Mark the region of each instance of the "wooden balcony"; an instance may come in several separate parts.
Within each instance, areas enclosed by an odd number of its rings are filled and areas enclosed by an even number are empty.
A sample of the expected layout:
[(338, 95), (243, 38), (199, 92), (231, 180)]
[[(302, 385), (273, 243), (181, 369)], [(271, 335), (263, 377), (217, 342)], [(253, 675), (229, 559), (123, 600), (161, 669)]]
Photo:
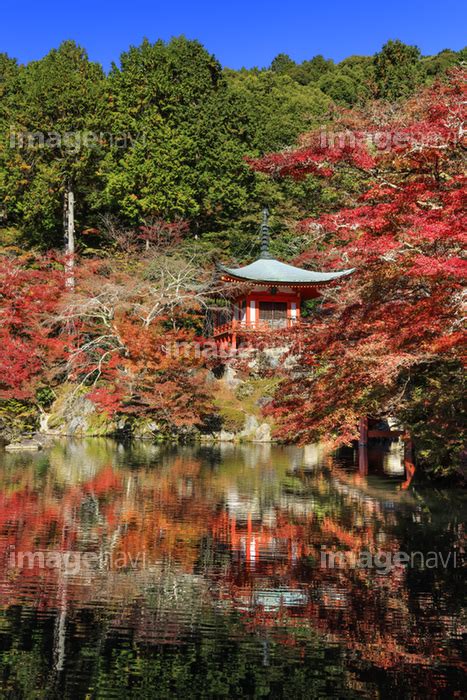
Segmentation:
[(300, 319), (288, 318), (284, 318), (282, 319), (277, 319), (261, 320), (257, 322), (249, 322), (233, 319), (220, 325), (214, 327), (213, 334), (214, 337), (231, 334), (255, 332), (270, 332), (275, 330), (279, 330), (296, 326), (300, 323)]

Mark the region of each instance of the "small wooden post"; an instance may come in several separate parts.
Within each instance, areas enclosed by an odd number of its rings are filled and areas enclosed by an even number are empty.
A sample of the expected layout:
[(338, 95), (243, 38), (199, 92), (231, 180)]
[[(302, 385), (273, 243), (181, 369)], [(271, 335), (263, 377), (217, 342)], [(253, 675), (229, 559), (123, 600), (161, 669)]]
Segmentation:
[(368, 473), (368, 449), (366, 445), (359, 445), (358, 450), (358, 468), (360, 476), (366, 476)]
[(367, 448), (368, 442), (368, 416), (362, 416), (359, 421), (359, 431), (358, 454), (358, 467), (360, 475), (365, 476), (368, 474), (368, 452)]
[(236, 517), (237, 516), (233, 515), (230, 520), (230, 530), (231, 546), (232, 550), (234, 549), (236, 541)]
[(360, 418), (359, 423), (359, 445), (367, 446), (368, 442), (368, 418), (369, 417), (365, 416)]

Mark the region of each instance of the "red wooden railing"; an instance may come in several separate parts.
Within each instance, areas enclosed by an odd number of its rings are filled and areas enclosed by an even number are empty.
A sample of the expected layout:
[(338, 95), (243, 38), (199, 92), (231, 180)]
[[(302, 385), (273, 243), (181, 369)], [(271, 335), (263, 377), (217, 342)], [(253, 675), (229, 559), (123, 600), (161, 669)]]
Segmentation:
[(229, 333), (233, 333), (247, 331), (267, 331), (292, 327), (297, 325), (300, 323), (300, 319), (289, 318), (284, 319), (272, 320), (262, 320), (255, 322), (249, 322), (233, 319), (230, 321), (214, 327), (213, 334), (214, 336)]

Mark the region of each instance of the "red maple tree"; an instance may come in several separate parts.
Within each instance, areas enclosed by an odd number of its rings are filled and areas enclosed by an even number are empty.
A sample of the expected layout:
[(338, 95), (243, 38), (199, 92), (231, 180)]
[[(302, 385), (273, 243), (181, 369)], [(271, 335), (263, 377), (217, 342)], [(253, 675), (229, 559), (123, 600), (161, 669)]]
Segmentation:
[(62, 300), (61, 321), (74, 328), (74, 342), (68, 357), (67, 376), (78, 389), (87, 390), (87, 396), (109, 415), (119, 414), (142, 417), (179, 428), (201, 423), (203, 416), (213, 410), (204, 379), (206, 372), (201, 352), (197, 352), (196, 327), (199, 322), (204, 292), (202, 273), (192, 261), (175, 256), (165, 259), (161, 252), (148, 250), (135, 259), (133, 251), (116, 259), (93, 260), (81, 263), (77, 270), (75, 291)]
[(309, 174), (327, 177), (331, 184), (344, 175), (366, 185), (352, 205), (333, 213), (300, 222), (299, 227), (310, 234), (310, 249), (296, 262), (326, 269), (355, 266), (355, 274), (340, 285), (323, 291), (322, 302), (310, 325), (303, 327), (300, 339), (303, 377), (286, 381), (272, 409), (280, 422), (279, 435), (303, 441), (322, 435), (332, 435), (337, 444), (354, 439), (359, 416), (392, 414), (402, 419), (419, 439), (419, 454), (436, 461), (431, 448), (435, 442), (444, 446), (438, 467), (459, 451), (461, 353), (465, 337), (462, 326), (462, 281), (467, 269), (462, 253), (466, 237), (465, 191), (463, 126), (465, 117), (465, 71), (459, 69), (450, 74), (448, 79), (425, 90), (395, 110), (342, 113), (333, 133), (316, 132), (303, 136), (298, 148), (250, 162), (255, 169), (276, 176), (287, 176), (300, 179)]
[(1, 256), (0, 264), (0, 399), (14, 398), (23, 400), (34, 398), (37, 389), (42, 385), (47, 385), (51, 380), (58, 361), (62, 355), (67, 342), (66, 334), (57, 332), (57, 327), (52, 320), (64, 286), (63, 266), (54, 257), (29, 254), (24, 256), (16, 257)]

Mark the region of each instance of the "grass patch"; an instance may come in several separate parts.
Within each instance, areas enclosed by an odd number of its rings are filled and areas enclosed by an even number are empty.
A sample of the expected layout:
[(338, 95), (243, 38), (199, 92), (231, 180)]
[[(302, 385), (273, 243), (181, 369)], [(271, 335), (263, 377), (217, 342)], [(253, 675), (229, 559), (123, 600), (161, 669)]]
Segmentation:
[(238, 432), (242, 430), (244, 425), (246, 416), (251, 415), (255, 416), (259, 422), (267, 422), (271, 424), (271, 421), (263, 416), (260, 400), (266, 398), (272, 398), (282, 379), (278, 377), (273, 378), (248, 379), (240, 384), (236, 389), (232, 389), (224, 382), (219, 382), (216, 388), (214, 403), (223, 421), (223, 428), (230, 432)]

